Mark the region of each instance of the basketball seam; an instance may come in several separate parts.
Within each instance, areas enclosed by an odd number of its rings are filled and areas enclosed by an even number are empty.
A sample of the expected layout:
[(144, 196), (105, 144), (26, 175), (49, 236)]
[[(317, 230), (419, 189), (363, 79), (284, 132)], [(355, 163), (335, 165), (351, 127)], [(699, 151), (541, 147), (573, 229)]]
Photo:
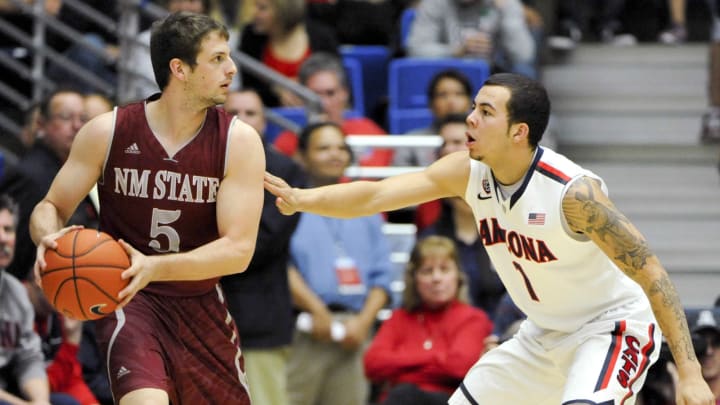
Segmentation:
[(82, 252), (74, 252), (75, 247), (73, 243), (73, 251), (70, 255), (66, 254), (63, 254), (56, 250), (52, 250), (60, 257), (65, 258), (72, 258), (75, 254), (83, 256), (88, 254), (105, 243), (114, 241), (111, 239), (105, 239), (92, 246), (89, 250)]

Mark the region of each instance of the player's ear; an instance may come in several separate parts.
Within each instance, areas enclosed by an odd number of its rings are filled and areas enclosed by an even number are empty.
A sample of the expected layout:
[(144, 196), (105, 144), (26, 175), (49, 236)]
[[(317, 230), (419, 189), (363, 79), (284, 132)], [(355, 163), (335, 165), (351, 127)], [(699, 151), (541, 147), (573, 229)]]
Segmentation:
[(529, 135), (529, 127), (527, 123), (522, 122), (511, 125), (510, 130), (511, 137), (514, 142), (519, 142), (523, 140), (527, 140)]
[(184, 80), (186, 77), (186, 66), (181, 59), (177, 58), (172, 58), (169, 63), (171, 74), (181, 80)]

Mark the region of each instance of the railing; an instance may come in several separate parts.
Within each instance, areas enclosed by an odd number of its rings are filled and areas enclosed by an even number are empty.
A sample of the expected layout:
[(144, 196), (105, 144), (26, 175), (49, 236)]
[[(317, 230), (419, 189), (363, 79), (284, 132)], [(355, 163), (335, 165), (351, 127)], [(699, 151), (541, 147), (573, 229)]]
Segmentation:
[[(131, 100), (128, 91), (130, 81), (138, 76), (127, 62), (131, 47), (140, 44), (137, 40), (140, 14), (157, 20), (169, 14), (166, 10), (146, 0), (119, 0), (118, 5), (120, 12), (118, 21), (111, 19), (79, 0), (63, 0), (63, 7), (68, 7), (96, 25), (99, 29), (117, 36), (119, 41), (121, 55), (117, 60), (105, 49), (88, 40), (83, 34), (44, 11), (44, 0), (36, 0), (31, 6), (22, 0), (10, 0), (17, 9), (33, 18), (33, 34), (29, 36), (0, 16), (0, 33), (10, 38), (32, 55), (32, 62), (30, 68), (10, 57), (0, 57), (0, 64), (31, 84), (31, 95), (22, 94), (4, 82), (0, 82), (0, 97), (23, 112), (40, 102), (43, 96), (58, 86), (46, 77), (44, 67), (48, 60), (66, 70), (68, 74), (91, 86), (100, 92), (114, 98), (121, 104)], [(320, 99), (315, 93), (269, 68), (246, 54), (235, 51), (232, 56), (238, 66), (272, 85), (282, 87), (294, 93), (306, 103), (309, 123), (314, 121), (322, 109)], [(116, 88), (90, 70), (46, 46), (45, 37), (48, 29), (75, 44), (84, 48), (102, 60), (115, 65), (118, 75), (118, 84)], [(22, 125), (0, 110), (0, 129), (17, 137), (20, 133)], [(286, 129), (297, 131), (297, 126), (275, 114), (269, 113), (268, 119)]]

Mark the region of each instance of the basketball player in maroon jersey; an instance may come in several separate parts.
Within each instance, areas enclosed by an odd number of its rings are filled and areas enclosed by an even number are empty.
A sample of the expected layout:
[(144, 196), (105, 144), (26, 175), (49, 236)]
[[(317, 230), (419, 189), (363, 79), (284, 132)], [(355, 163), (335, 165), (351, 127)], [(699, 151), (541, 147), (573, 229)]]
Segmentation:
[(97, 181), (101, 208), (100, 228), (123, 242), (133, 264), (121, 276), (132, 281), (120, 292), (121, 308), (97, 322), (98, 340), (106, 355), (113, 394), (119, 404), (250, 404), (237, 332), (217, 282), (221, 276), (245, 271), (254, 251), (263, 199), (264, 154), (259, 136), (252, 128), (215, 107), (223, 103), (236, 68), (230, 56), (227, 29), (207, 16), (189, 13), (174, 13), (154, 26), (151, 39), (151, 58), (161, 93), (98, 116), (79, 130), (68, 159), (56, 177), (45, 199), (37, 205), (31, 218), (31, 236), (38, 245), (36, 271), (44, 267), (44, 251), (56, 247), (55, 239), (69, 229), (62, 226), (81, 200)]

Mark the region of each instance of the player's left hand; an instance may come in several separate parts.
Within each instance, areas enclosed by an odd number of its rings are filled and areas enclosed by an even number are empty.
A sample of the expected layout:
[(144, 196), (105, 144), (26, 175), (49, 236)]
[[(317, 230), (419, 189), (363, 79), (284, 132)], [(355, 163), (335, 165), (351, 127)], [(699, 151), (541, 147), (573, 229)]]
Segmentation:
[(47, 265), (44, 258), (46, 250), (52, 250), (57, 249), (57, 244), (56, 240), (65, 234), (71, 231), (82, 229), (83, 225), (73, 225), (63, 228), (56, 232), (44, 236), (37, 245), (36, 252), (36, 259), (33, 268), (34, 280), (40, 288), (42, 279), (41, 275)]
[(276, 205), (282, 214), (287, 215), (292, 215), (298, 211), (297, 203), (297, 199), (295, 195), (295, 189), (290, 186), (281, 178), (273, 175), (265, 171), (264, 184), (265, 189), (277, 197), (276, 201)]
[(705, 380), (699, 375), (696, 377), (680, 379), (676, 387), (676, 405), (715, 405), (715, 398)]
[(135, 294), (150, 283), (153, 279), (154, 270), (150, 264), (151, 258), (143, 254), (121, 239), (118, 241), (123, 247), (130, 258), (131, 266), (121, 273), (122, 280), (131, 279), (129, 284), (124, 289), (119, 292), (118, 297), (121, 301), (118, 308), (121, 308), (128, 304)]

